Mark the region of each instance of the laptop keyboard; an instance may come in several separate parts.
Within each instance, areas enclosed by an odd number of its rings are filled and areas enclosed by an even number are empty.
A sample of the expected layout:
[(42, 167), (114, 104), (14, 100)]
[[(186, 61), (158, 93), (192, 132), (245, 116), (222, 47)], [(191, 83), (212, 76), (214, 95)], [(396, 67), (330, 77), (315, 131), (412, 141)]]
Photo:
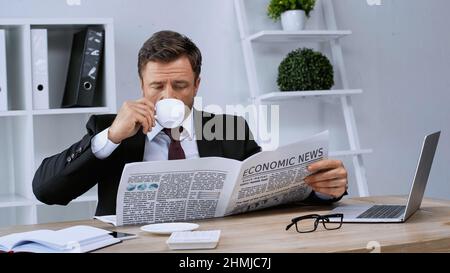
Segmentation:
[(384, 219), (397, 218), (401, 216), (405, 211), (405, 206), (380, 205), (374, 205), (363, 213), (358, 216), (357, 218), (361, 218), (380, 219)]

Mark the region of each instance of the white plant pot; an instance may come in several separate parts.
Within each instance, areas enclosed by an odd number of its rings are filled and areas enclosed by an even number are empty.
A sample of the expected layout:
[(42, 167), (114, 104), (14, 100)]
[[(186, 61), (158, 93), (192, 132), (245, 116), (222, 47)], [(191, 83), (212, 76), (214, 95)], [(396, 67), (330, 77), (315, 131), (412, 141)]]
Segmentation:
[(288, 31), (295, 31), (302, 30), (305, 28), (306, 20), (306, 15), (305, 11), (301, 10), (290, 10), (283, 12), (281, 15), (281, 21), (283, 29), (283, 30)]

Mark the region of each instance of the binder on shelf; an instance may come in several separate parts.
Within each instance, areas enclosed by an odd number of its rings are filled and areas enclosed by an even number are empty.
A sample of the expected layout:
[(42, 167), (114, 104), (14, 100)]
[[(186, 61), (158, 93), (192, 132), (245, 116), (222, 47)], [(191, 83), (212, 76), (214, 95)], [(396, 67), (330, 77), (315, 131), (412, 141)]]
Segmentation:
[(47, 33), (47, 29), (31, 29), (32, 65), (32, 82), (33, 86), (32, 90), (33, 94), (33, 109), (49, 109), (49, 87), (48, 64), (48, 48)]
[(5, 30), (0, 30), (0, 111), (7, 111), (8, 109), (8, 105), (7, 100), (8, 102), (7, 91), (7, 77), (6, 56), (6, 47)]
[(94, 106), (94, 98), (95, 92), (99, 92), (101, 90), (97, 90), (99, 77), (100, 75), (99, 70), (101, 66), (103, 58), (104, 42), (104, 30), (99, 27), (87, 27), (86, 29), (75, 34), (73, 40), (70, 61), (62, 107), (90, 107)]

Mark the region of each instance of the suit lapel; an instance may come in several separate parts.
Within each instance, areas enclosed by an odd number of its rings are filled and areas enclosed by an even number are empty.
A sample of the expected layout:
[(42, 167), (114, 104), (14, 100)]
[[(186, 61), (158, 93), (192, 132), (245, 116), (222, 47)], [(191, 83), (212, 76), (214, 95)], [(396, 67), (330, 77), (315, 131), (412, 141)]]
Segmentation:
[(214, 114), (208, 113), (204, 114), (204, 111), (199, 111), (193, 108), (193, 113), (195, 133), (197, 141), (198, 152), (200, 157), (222, 157), (224, 154), (222, 145), (221, 141), (215, 139), (211, 140), (205, 140), (203, 136), (203, 127), (208, 121), (214, 117)]

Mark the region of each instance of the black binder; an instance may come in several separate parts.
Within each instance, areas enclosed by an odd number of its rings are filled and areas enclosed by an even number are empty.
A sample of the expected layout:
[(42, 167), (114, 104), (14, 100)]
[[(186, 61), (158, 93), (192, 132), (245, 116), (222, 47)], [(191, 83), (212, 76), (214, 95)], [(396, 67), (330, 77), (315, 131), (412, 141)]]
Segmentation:
[(75, 34), (73, 38), (69, 67), (67, 76), (64, 96), (62, 104), (62, 107), (87, 107), (94, 106), (94, 97), (95, 93), (101, 91), (96, 89), (99, 79), (101, 66), (103, 58), (104, 44), (104, 30), (99, 27), (87, 27), (86, 29)]

